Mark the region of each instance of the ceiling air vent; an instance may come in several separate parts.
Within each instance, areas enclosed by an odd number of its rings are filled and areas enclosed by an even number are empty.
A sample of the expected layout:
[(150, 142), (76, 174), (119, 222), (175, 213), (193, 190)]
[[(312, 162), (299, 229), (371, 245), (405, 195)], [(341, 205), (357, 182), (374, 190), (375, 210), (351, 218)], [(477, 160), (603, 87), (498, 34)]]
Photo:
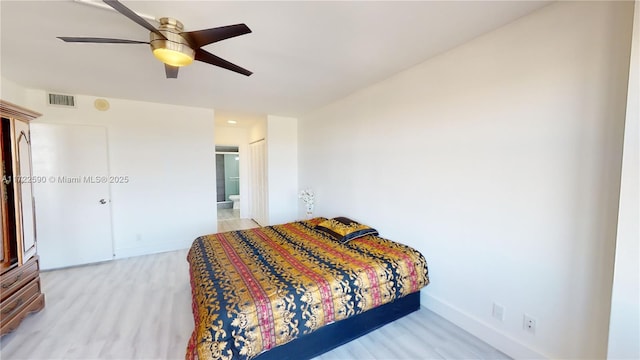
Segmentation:
[(49, 105), (61, 106), (68, 107), (75, 107), (75, 99), (73, 95), (56, 94), (50, 93), (48, 95), (48, 101)]

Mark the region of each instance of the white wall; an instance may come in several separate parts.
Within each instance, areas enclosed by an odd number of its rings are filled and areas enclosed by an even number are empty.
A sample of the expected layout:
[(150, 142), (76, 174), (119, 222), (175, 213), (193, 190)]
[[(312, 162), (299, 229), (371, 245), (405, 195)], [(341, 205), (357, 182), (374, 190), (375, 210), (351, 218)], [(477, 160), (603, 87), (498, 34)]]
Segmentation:
[(238, 146), (240, 162), (239, 167), (239, 175), (240, 179), (239, 183), (240, 189), (239, 189), (241, 198), (240, 203), (240, 218), (249, 218), (249, 180), (249, 158), (248, 154), (249, 132), (249, 128), (226, 126), (216, 126), (215, 131), (215, 145)]
[(14, 82), (3, 77), (0, 77), (0, 99), (13, 103), (17, 105), (24, 104), (26, 101), (26, 93), (27, 89), (20, 85)]
[[(46, 105), (46, 92), (38, 90), (28, 90), (26, 103), (21, 105), (42, 113), (37, 122), (94, 125), (101, 125), (107, 128), (110, 175), (130, 176), (129, 184), (115, 184), (111, 185), (114, 249), (117, 258), (185, 248), (199, 235), (217, 232), (216, 214), (215, 181), (214, 115), (213, 110), (116, 99), (108, 99), (111, 105), (108, 111), (102, 112), (95, 109), (92, 104), (97, 97), (81, 95), (76, 97), (78, 108), (70, 109)], [(36, 216), (38, 209), (36, 202)]]
[(640, 215), (640, 174), (640, 144), (639, 139), (640, 127), (640, 3), (636, 0), (631, 61), (629, 76), (622, 168), (619, 212), (613, 287), (612, 296), (608, 354), (609, 359), (640, 359), (640, 229), (639, 225)]
[[(316, 191), (316, 214), (329, 217), (345, 215), (378, 228), (381, 235), (418, 248), (429, 260), (431, 283), (422, 293), (423, 304), (514, 357), (605, 358), (609, 312), (631, 28), (631, 2), (559, 2), (303, 117), (299, 124), (299, 183)], [(523, 313), (538, 319), (535, 335), (523, 330)], [(493, 301), (506, 307), (504, 323), (491, 317)]]
[(265, 118), (265, 121), (259, 121), (254, 124), (249, 130), (249, 141), (251, 142), (255, 142), (266, 138), (267, 134), (267, 122)]
[(297, 136), (298, 132), (297, 119), (292, 118), (268, 115), (266, 127), (267, 139), (268, 189), (269, 223), (270, 225), (295, 221), (298, 217), (297, 203), (298, 183), (298, 145)]
[[(297, 209), (298, 174), (297, 153), (298, 148), (297, 139), (297, 119), (293, 118), (268, 115), (264, 120), (259, 116), (254, 117), (253, 126), (246, 128), (217, 126), (216, 131), (216, 145), (234, 145), (241, 144), (239, 152), (248, 154), (248, 143), (266, 139), (266, 161), (268, 165), (266, 197), (267, 214), (268, 220), (265, 224), (278, 224), (293, 221), (298, 218)], [(241, 199), (241, 217), (248, 217), (250, 212), (248, 206), (250, 197)], [(243, 161), (249, 157), (241, 157), (241, 165), (245, 164), (249, 166), (245, 169), (247, 176), (243, 175), (243, 168), (241, 167), (241, 187), (243, 178), (248, 179), (250, 175), (250, 161)], [(250, 192), (247, 181), (247, 188), (246, 195)], [(242, 213), (245, 205), (247, 213)], [(241, 197), (244, 190), (241, 189)]]

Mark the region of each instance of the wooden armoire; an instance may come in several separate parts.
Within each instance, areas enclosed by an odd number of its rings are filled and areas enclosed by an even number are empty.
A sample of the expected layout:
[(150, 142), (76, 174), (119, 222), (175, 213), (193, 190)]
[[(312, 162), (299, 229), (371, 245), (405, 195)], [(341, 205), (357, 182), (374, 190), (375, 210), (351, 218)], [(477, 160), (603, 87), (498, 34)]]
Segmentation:
[(2, 164), (1, 195), (2, 240), (0, 250), (0, 336), (13, 331), (28, 314), (41, 310), (44, 306), (44, 296), (41, 291), (36, 243), (35, 217), (32, 184), (39, 179), (32, 176), (31, 165), (31, 151), (29, 122), (41, 115), (16, 105), (0, 100), (0, 112), (1, 118), (0, 143)]

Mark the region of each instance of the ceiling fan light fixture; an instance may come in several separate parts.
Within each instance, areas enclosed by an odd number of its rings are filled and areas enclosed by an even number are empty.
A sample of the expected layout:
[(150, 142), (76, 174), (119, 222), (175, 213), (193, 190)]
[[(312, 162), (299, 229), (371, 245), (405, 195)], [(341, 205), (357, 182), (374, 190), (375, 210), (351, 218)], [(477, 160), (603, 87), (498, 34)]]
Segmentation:
[(153, 49), (154, 56), (159, 60), (168, 65), (179, 67), (188, 65), (193, 62), (194, 58), (193, 54), (189, 54), (182, 51), (172, 49), (168, 48), (157, 48)]
[(159, 36), (153, 32), (150, 33), (150, 44), (153, 53), (156, 58), (167, 65), (179, 67), (189, 65), (194, 61), (195, 51), (191, 48), (189, 44), (180, 34), (183, 29), (183, 24), (174, 19), (168, 18), (161, 18), (159, 31), (165, 38)]
[[(251, 33), (249, 27), (243, 23), (188, 32), (184, 32), (184, 25), (176, 19), (165, 17), (158, 19), (159, 27), (152, 25), (139, 14), (130, 9), (117, 0), (104, 0), (104, 7), (114, 10), (144, 28), (150, 32), (150, 42), (123, 39), (94, 37), (58, 37), (61, 41), (76, 43), (127, 44), (145, 44), (149, 45), (155, 57), (164, 63), (165, 74), (167, 79), (174, 79), (178, 77), (179, 68), (190, 64), (195, 60), (241, 74), (249, 77), (252, 72), (212, 54), (201, 48), (203, 46), (234, 37)], [(93, 0), (74, 0), (86, 4), (94, 4)]]

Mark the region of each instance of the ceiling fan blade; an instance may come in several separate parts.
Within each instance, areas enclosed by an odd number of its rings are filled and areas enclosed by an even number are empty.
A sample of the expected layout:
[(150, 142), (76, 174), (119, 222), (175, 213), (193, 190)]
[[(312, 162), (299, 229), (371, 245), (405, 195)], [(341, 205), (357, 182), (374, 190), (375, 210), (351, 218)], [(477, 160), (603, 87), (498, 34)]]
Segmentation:
[(246, 24), (237, 24), (189, 32), (184, 32), (180, 34), (194, 47), (199, 47), (230, 38), (250, 33), (252, 32)]
[(166, 37), (161, 33), (152, 25), (144, 19), (128, 8), (118, 1), (116, 0), (103, 0), (105, 3), (123, 15), (150, 31), (153, 32), (162, 38), (166, 39)]
[(126, 44), (150, 44), (147, 42), (140, 41), (121, 39), (103, 38), (89, 37), (56, 37), (66, 42), (87, 43), (103, 43)]
[(195, 60), (203, 62), (216, 66), (221, 67), (225, 69), (239, 73), (246, 76), (251, 76), (252, 72), (229, 62), (206, 51), (202, 49), (197, 49), (195, 52)]
[(166, 78), (177, 78), (178, 76), (179, 67), (177, 67), (165, 64), (165, 68)]

